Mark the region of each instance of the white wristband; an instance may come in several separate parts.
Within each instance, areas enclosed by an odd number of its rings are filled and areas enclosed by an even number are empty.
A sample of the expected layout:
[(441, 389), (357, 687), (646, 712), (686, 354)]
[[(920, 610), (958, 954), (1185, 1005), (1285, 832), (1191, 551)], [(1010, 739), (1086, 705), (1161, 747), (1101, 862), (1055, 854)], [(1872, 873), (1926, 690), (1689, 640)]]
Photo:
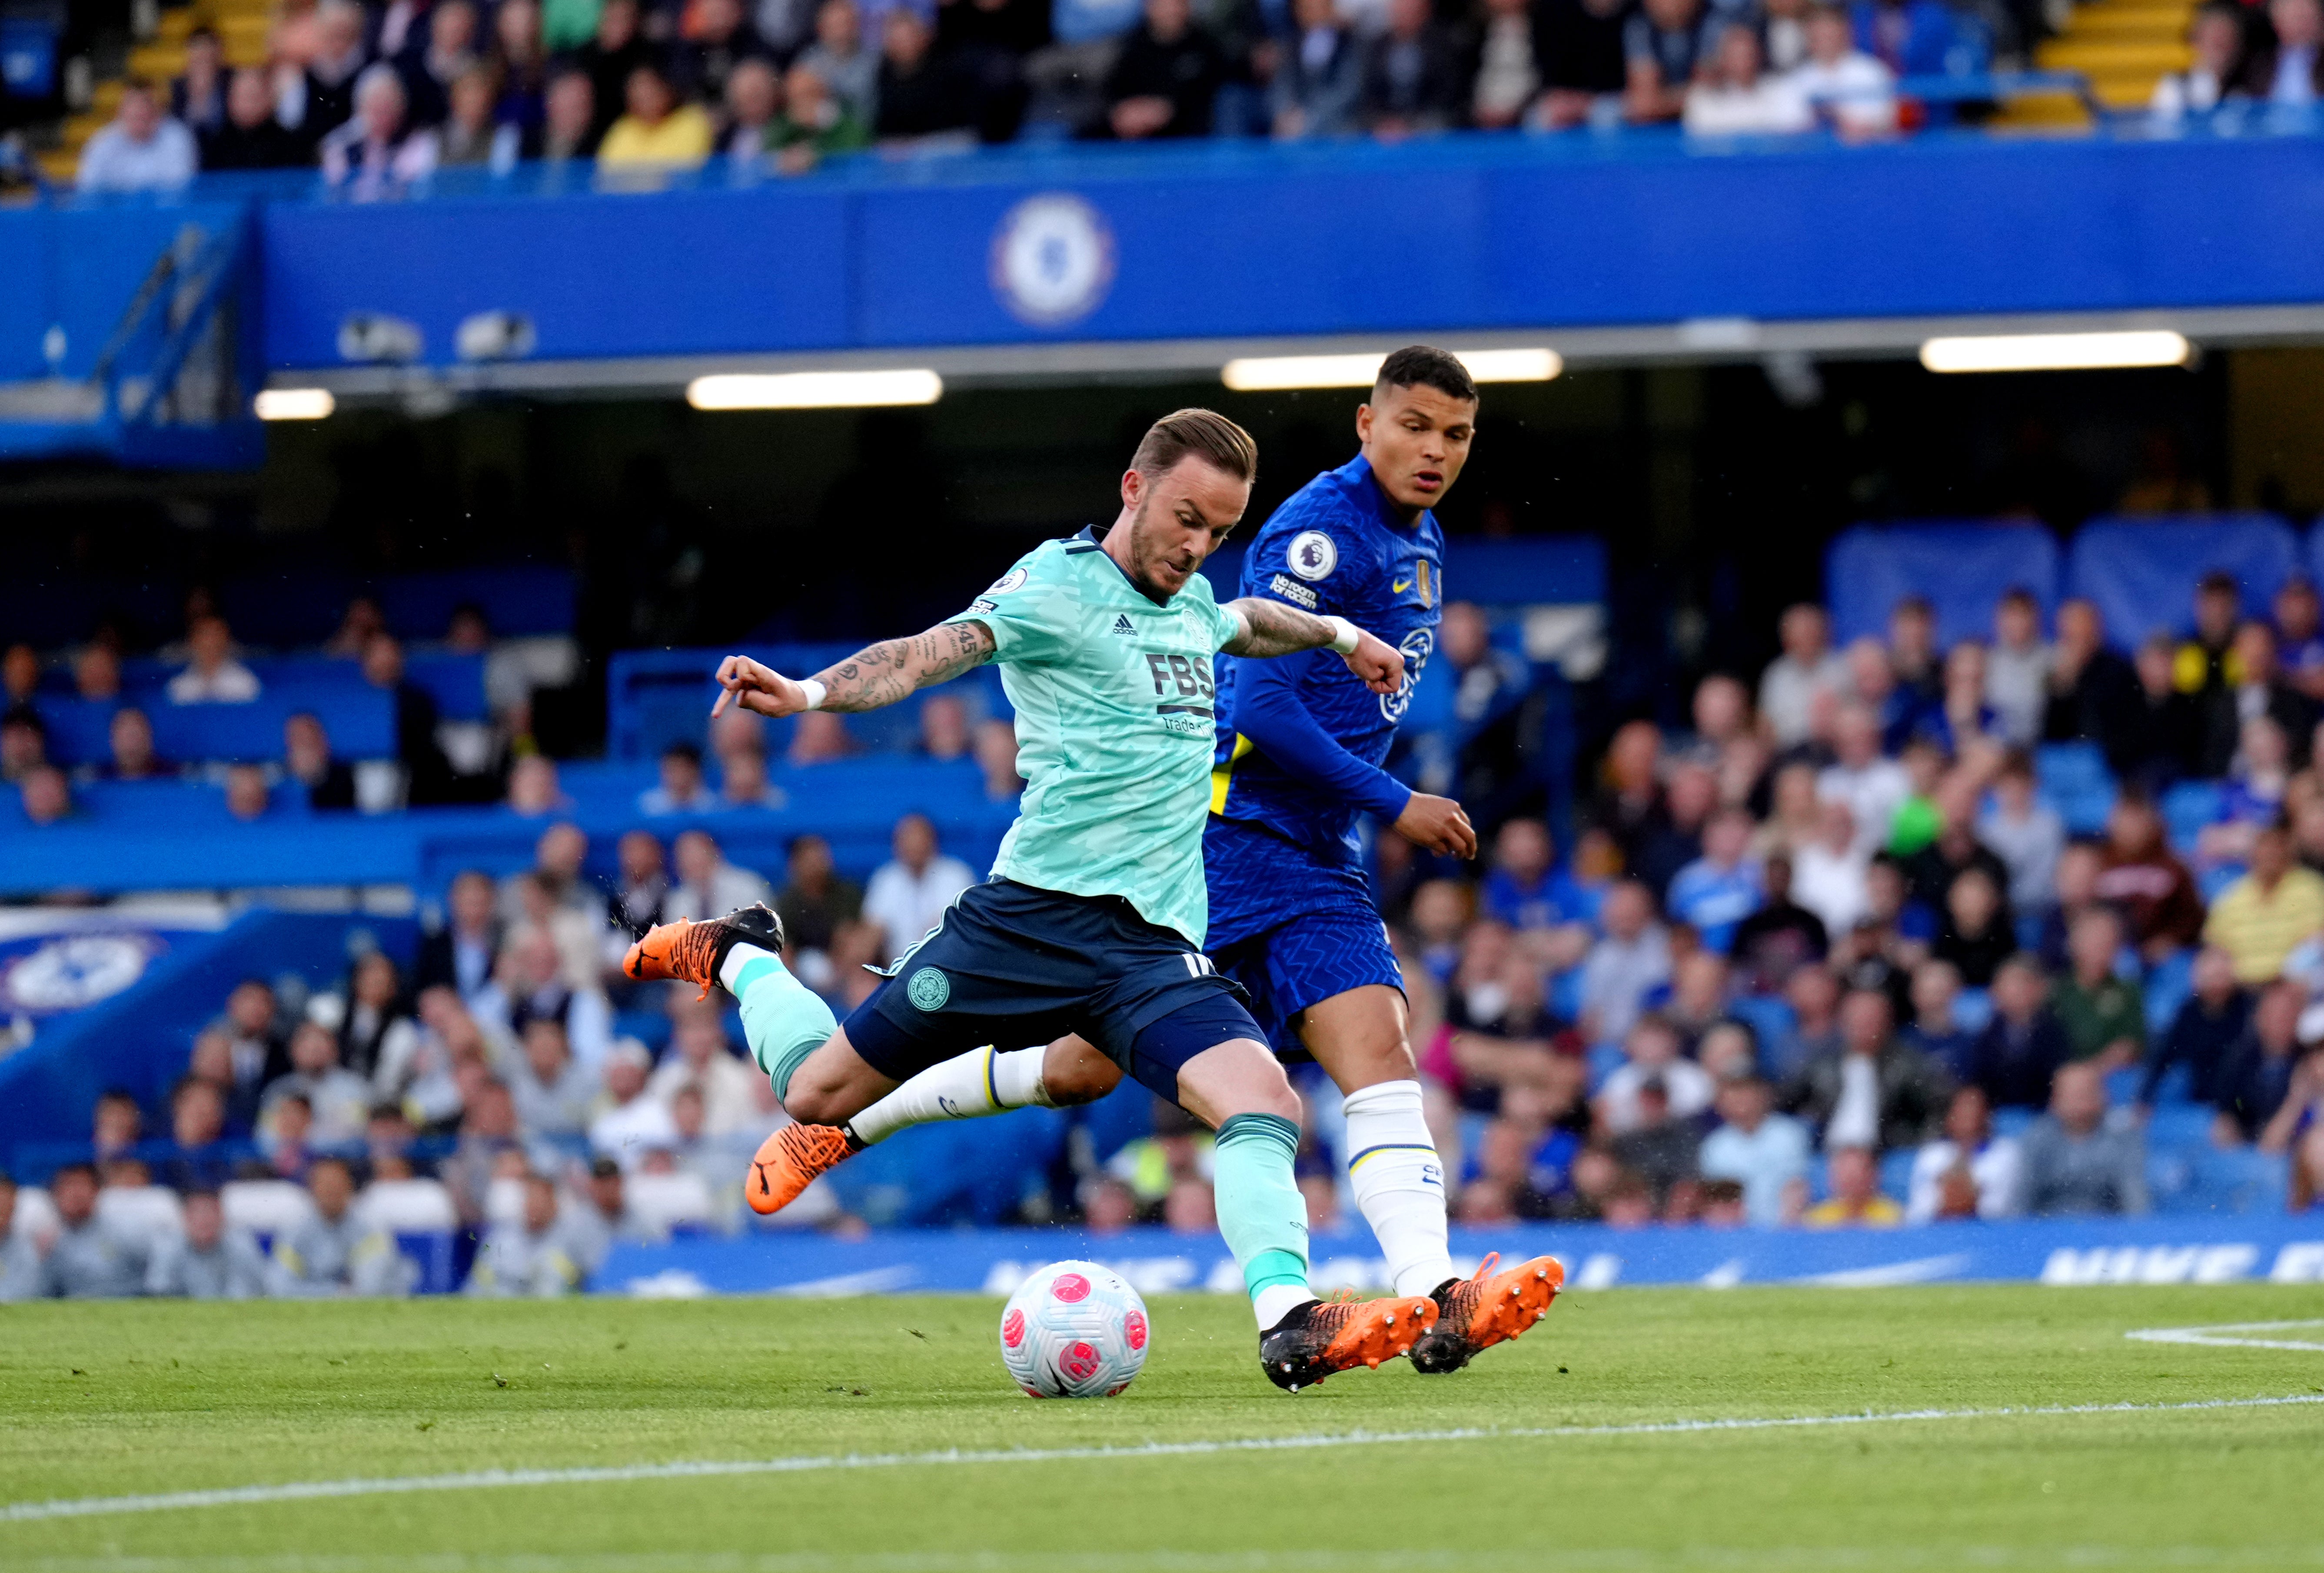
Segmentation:
[(1342, 655), (1352, 653), (1357, 648), (1361, 637), (1361, 631), (1346, 618), (1337, 615), (1329, 615), (1323, 619), (1333, 627), (1335, 635), (1331, 647)]
[(807, 694), (807, 710), (814, 710), (820, 708), (827, 695), (827, 687), (815, 679), (801, 680), (800, 686)]

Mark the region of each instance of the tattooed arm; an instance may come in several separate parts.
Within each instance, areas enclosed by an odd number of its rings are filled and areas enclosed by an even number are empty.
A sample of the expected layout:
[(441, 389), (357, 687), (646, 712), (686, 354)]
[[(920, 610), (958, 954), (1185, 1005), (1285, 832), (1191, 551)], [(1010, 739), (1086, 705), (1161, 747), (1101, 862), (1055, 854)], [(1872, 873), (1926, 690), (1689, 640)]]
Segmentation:
[[(813, 708), (843, 712), (864, 711), (897, 703), (921, 688), (945, 681), (984, 662), (995, 650), (994, 637), (982, 623), (967, 621), (939, 625), (917, 636), (883, 642), (868, 647), (807, 680), (821, 686), (825, 695)], [(717, 717), (731, 701), (763, 715), (780, 718), (810, 708), (808, 688), (749, 658), (738, 655), (725, 658), (716, 674), (723, 691), (711, 714)]]
[(1333, 646), (1342, 641), (1342, 630), (1354, 634), (1354, 645), (1344, 652), (1345, 664), (1376, 693), (1393, 694), (1400, 689), (1405, 675), (1402, 653), (1370, 634), (1356, 629), (1343, 618), (1317, 616), (1273, 599), (1244, 597), (1228, 604), (1224, 610), (1241, 624), (1241, 631), (1222, 646), (1227, 653), (1255, 657), (1269, 657)]

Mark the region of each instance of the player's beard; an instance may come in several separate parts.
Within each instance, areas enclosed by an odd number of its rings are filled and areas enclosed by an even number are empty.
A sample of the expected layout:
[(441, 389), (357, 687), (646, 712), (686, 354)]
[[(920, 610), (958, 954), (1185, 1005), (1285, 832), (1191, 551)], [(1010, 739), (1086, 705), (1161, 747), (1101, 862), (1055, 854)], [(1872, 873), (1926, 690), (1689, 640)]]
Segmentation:
[(1153, 503), (1153, 495), (1150, 491), (1141, 500), (1129, 524), (1130, 541), (1130, 578), (1135, 587), (1151, 598), (1167, 601), (1176, 592), (1157, 582), (1151, 570), (1162, 555), (1152, 547), (1146, 529), (1148, 513)]

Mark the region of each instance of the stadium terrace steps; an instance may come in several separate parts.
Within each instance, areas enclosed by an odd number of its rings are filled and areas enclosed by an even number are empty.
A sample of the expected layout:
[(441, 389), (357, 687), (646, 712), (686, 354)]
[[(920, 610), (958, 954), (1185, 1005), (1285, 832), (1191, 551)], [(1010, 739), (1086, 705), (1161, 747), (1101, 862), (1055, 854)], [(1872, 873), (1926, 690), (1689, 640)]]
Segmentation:
[[(272, 23), (268, 0), (204, 0), (199, 4), (163, 10), (154, 36), (140, 42), (128, 58), (128, 73), (147, 78), (163, 88), (184, 69), (185, 40), (196, 26), (208, 24), (219, 34), (228, 66), (264, 65)], [(41, 153), (40, 162), (47, 177), (60, 183), (70, 184), (76, 176), (80, 152), (87, 141), (115, 117), (124, 86), (124, 79), (115, 77), (96, 84), (89, 107), (66, 119), (59, 144)]]
[[(2094, 96), (2107, 109), (2119, 112), (2143, 108), (2151, 98), (2157, 79), (2167, 71), (2183, 69), (2190, 57), (2185, 41), (2194, 7), (2190, 0), (2102, 0), (2075, 7), (2061, 35), (2036, 46), (2035, 62), (2040, 69), (2080, 70), (2089, 78)], [(2028, 129), (2088, 125), (2089, 115), (2082, 104), (2067, 94), (2031, 97), (2013, 101), (1996, 117), (1997, 125)]]

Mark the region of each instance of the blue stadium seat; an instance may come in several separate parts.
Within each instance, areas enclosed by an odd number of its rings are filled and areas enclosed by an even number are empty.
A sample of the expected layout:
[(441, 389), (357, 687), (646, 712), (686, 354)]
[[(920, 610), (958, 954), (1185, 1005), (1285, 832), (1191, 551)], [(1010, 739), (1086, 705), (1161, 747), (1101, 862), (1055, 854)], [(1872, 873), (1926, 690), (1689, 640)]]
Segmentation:
[[(281, 756), (284, 721), (296, 711), (312, 711), (322, 718), (335, 753), (344, 760), (391, 757), (396, 753), (392, 697), (359, 682), (350, 688), (337, 683), (319, 687), (280, 682), (264, 686), (258, 699), (246, 704), (173, 705), (151, 690), (135, 698), (152, 725), (156, 749), (163, 759), (180, 764), (214, 761), (262, 761)], [(98, 764), (110, 759), (110, 719), (119, 706), (112, 701), (42, 699), (37, 707), (50, 728), (51, 757), (67, 765)]]
[(2144, 999), (2150, 1033), (2157, 1036), (2165, 1032), (2190, 994), (2193, 951), (2183, 949), (2172, 953), (2151, 968), (2144, 983)]
[(2225, 802), (2225, 786), (2216, 782), (2181, 782), (2171, 786), (2163, 793), (2157, 806), (2165, 822), (2172, 846), (2183, 856), (2192, 853), (2200, 830), (2219, 819)]
[(2036, 524), (1933, 523), (1910, 525), (1858, 525), (1835, 537), (1825, 555), (1825, 583), (1835, 636), (1840, 641), (1885, 634), (1890, 611), (1897, 601), (1910, 594), (1926, 595), (1936, 607), (1939, 639), (1948, 645), (1965, 637), (1991, 638), (1995, 604), (2005, 591), (2018, 586), (2033, 592), (2046, 615), (2056, 601), (2060, 552), (2049, 531)]
[(2209, 572), (2226, 571), (2238, 578), (2246, 613), (2264, 614), (2268, 602), (2299, 562), (2298, 546), (2290, 530), (2273, 514), (2246, 514), (2160, 519), (2111, 519), (2094, 521), (2078, 532), (2069, 555), (2065, 580), (2066, 594), (2093, 600), (2105, 620), (2108, 639), (2122, 649), (2133, 648), (2157, 631), (2179, 635), (2191, 625), (2194, 588)]
[(464, 602), (479, 605), (494, 636), (511, 637), (567, 634), (575, 627), (576, 591), (573, 574), (564, 568), (519, 566), (393, 575), (378, 581), (377, 593), (390, 628), (405, 640), (433, 640), (444, 637), (453, 611)]
[(2071, 834), (2087, 835), (2100, 831), (2114, 804), (2117, 789), (2098, 745), (2087, 741), (2044, 745), (2036, 751), (2037, 781), (2041, 796), (2059, 813)]
[(1526, 539), (1450, 538), (1445, 546), (1445, 578), (1448, 597), (1492, 606), (1602, 604), (1609, 594), (1605, 542), (1595, 537), (1575, 535)]
[(2232, 1214), (2281, 1210), (2288, 1192), (2289, 1167), (2283, 1156), (2262, 1153), (2248, 1146), (2223, 1151), (2210, 1145), (2207, 1138), (2200, 1143), (2163, 1149), (2149, 1146), (2148, 1176), (2153, 1202), (2158, 1212)]
[(2215, 901), (2246, 872), (2244, 865), (2237, 864), (2222, 864), (2200, 870), (2197, 875), (2197, 885), (2206, 905)]
[(1138, 23), (1140, 14), (1139, 0), (1053, 0), (1052, 26), (1057, 42), (1067, 44), (1084, 43), (1119, 37)]

